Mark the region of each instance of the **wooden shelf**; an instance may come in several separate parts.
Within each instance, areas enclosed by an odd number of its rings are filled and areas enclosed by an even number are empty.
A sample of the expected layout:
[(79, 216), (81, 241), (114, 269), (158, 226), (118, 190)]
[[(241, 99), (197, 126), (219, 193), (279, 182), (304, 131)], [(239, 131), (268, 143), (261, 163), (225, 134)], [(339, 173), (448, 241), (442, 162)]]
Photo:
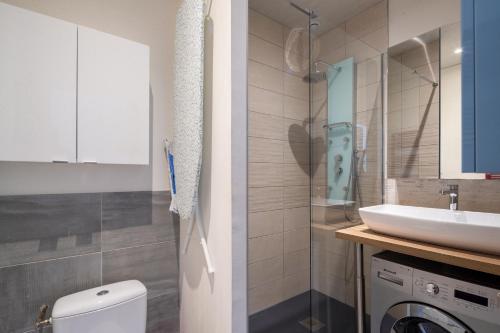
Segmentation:
[(500, 256), (486, 254), (431, 244), (377, 233), (371, 230), (365, 225), (356, 226), (336, 231), (336, 237), (342, 239), (351, 241), (401, 253), (448, 264), (493, 274), (500, 275)]

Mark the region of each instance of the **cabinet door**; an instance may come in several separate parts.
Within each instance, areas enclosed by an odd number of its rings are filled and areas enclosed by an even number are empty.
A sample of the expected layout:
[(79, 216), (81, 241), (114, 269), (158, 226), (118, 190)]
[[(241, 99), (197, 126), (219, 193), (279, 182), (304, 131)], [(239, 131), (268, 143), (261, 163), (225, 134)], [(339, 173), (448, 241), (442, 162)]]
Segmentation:
[(0, 161), (27, 161), (42, 162), (63, 161), (74, 162), (76, 158), (76, 94), (77, 26), (69, 23), (5, 4), (0, 3)]
[(461, 0), (461, 27), (462, 49), (462, 69), (461, 73), (462, 77), (462, 151), (462, 172), (476, 172), (475, 141), (475, 80), (474, 57), (475, 53), (474, 44), (474, 0)]
[(78, 26), (78, 161), (84, 163), (137, 164), (149, 164), (149, 50), (147, 46), (101, 32)]
[(475, 0), (474, 13), (475, 30), (474, 34), (475, 54), (474, 58), (475, 68), (475, 124), (476, 172), (500, 172), (500, 66), (499, 56), (500, 52), (500, 0)]

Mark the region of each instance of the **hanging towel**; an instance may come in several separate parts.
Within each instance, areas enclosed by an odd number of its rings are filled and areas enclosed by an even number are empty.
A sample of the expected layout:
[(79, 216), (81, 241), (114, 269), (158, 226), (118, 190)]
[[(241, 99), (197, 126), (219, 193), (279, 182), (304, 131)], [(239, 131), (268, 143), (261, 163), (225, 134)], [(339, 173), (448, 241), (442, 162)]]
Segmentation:
[(204, 56), (203, 52), (204, 40), (204, 0), (183, 0), (177, 13), (176, 20), (175, 51), (175, 73), (174, 118), (174, 145), (176, 188), (176, 205), (181, 220), (191, 220), (196, 210), (198, 194), (198, 187), (201, 170), (202, 155), (203, 103), (203, 62)]

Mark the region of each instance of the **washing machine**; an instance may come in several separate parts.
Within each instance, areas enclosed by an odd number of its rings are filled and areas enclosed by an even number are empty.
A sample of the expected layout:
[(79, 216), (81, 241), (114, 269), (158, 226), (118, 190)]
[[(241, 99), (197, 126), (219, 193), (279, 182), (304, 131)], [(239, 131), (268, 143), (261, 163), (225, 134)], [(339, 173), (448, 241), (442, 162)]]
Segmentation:
[(488, 274), (386, 251), (372, 256), (371, 285), (371, 333), (500, 333), (500, 277)]

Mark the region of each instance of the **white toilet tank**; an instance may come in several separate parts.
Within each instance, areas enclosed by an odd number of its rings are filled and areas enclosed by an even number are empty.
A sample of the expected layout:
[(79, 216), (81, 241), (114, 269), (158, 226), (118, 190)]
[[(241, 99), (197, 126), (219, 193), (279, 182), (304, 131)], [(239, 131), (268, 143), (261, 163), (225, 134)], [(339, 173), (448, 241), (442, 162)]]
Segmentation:
[(144, 333), (146, 329), (147, 301), (147, 291), (144, 285), (140, 282), (136, 280), (130, 280), (107, 285), (87, 290), (66, 296), (57, 300), (52, 311), (52, 324), (54, 333)]

